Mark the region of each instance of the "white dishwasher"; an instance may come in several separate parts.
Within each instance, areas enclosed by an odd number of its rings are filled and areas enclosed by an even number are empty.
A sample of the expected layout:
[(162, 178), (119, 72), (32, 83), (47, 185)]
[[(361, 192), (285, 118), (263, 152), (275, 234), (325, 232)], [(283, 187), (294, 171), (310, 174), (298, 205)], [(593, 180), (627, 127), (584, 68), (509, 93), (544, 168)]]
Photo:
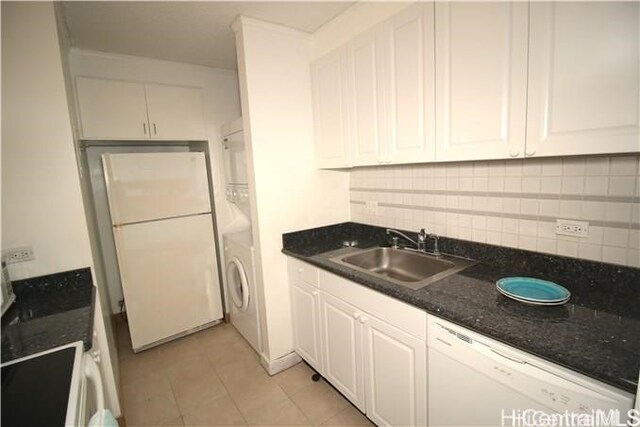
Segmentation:
[(596, 410), (603, 410), (605, 418), (611, 415), (608, 410), (612, 410), (614, 424), (617, 410), (623, 425), (627, 419), (627, 413), (633, 406), (633, 395), (509, 347), (458, 326), (429, 315), (428, 326), (428, 419), (430, 427), (459, 426), (509, 426), (540, 425), (542, 413), (554, 416), (561, 414), (591, 414)]

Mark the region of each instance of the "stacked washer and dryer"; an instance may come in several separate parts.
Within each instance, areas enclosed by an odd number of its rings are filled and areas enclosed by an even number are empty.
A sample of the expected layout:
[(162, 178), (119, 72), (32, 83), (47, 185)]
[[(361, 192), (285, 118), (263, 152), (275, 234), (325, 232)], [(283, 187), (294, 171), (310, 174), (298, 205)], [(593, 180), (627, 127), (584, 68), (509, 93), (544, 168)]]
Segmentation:
[[(231, 323), (257, 352), (261, 354), (261, 339), (255, 275), (254, 249), (251, 228), (245, 230), (232, 232), (223, 234), (223, 240), (225, 267), (226, 300)], [(242, 117), (222, 126), (226, 180), (225, 194), (228, 201), (238, 207), (238, 215), (245, 215), (250, 223), (250, 211), (244, 133), (242, 127)]]

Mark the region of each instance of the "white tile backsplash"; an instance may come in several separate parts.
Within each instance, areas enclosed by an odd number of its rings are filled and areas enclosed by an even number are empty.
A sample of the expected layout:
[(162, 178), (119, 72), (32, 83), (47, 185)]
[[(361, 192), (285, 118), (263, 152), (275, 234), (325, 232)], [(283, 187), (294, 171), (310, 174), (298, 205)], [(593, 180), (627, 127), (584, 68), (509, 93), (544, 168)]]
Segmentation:
[[(640, 263), (640, 155), (625, 156), (598, 156), (583, 158), (522, 159), (502, 161), (427, 164), (357, 168), (351, 172), (351, 220), (384, 226), (414, 230), (425, 228), (431, 232), (455, 238), (639, 267)], [(555, 222), (557, 218), (589, 221), (589, 236), (583, 238), (555, 235)], [(377, 201), (379, 205), (376, 213), (366, 212), (364, 201)]]

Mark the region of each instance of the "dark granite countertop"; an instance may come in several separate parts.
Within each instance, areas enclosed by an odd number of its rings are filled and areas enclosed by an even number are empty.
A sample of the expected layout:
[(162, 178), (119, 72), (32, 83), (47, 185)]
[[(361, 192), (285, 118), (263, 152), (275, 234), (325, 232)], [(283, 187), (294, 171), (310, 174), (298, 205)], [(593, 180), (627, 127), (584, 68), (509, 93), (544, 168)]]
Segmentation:
[[(640, 359), (640, 269), (581, 260), (447, 238), (440, 238), (440, 251), (476, 260), (480, 262), (465, 270), (417, 290), (411, 290), (333, 262), (329, 259), (355, 249), (342, 247), (343, 240), (358, 240), (358, 248), (372, 247), (386, 241), (386, 236), (383, 228), (353, 223), (345, 223), (332, 226), (284, 234), (282, 252), (358, 283), (423, 309), (427, 312), (537, 356), (632, 393), (636, 393)], [(495, 288), (496, 280), (509, 276), (531, 276), (554, 281), (568, 288), (573, 293), (570, 302), (561, 306), (536, 306), (520, 303), (502, 296)]]
[(83, 341), (85, 352), (91, 348), (92, 343), (95, 290), (89, 268), (75, 270), (12, 282), (16, 300), (2, 317), (1, 360), (5, 362), (77, 341)]

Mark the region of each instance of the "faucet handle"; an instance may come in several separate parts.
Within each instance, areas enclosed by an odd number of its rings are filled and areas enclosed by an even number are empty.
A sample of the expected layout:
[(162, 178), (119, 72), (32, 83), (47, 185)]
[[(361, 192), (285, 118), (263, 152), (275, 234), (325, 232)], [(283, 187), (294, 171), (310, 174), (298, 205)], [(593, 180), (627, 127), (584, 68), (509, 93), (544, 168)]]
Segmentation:
[(399, 238), (397, 237), (392, 237), (392, 248), (397, 249), (399, 248), (399, 242), (398, 244)]

